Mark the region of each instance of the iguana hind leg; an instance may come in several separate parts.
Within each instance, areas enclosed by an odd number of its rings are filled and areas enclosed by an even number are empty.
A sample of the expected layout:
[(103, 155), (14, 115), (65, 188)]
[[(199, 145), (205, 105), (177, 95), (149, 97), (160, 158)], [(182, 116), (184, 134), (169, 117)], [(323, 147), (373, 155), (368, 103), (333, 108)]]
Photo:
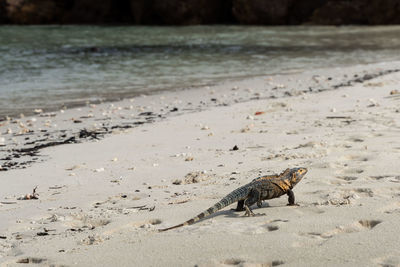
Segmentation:
[(251, 209), (250, 206), (251, 206), (256, 203), (260, 202), (260, 193), (258, 190), (254, 189), (252, 189), (247, 199), (245, 199), (244, 204), (245, 210), (246, 208), (245, 216), (253, 216), (255, 215)]
[(239, 202), (238, 200), (237, 206), (235, 211), (243, 211), (245, 210), (244, 205), (244, 200), (240, 200)]

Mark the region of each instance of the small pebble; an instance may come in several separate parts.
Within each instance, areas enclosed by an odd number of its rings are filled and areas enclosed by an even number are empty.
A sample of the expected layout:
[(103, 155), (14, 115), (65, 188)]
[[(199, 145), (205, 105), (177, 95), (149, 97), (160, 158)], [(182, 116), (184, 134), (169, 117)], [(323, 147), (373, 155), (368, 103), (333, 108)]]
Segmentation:
[(236, 145), (230, 150), (235, 151), (239, 150), (238, 146)]
[(375, 99), (371, 98), (368, 100), (370, 103), (368, 106), (369, 107), (374, 107), (379, 106), (379, 105)]
[(180, 179), (176, 179), (172, 181), (172, 184), (177, 185), (178, 185), (182, 184), (182, 180)]
[(74, 165), (74, 166), (67, 168), (64, 170), (71, 171), (77, 169), (81, 167), (80, 165)]

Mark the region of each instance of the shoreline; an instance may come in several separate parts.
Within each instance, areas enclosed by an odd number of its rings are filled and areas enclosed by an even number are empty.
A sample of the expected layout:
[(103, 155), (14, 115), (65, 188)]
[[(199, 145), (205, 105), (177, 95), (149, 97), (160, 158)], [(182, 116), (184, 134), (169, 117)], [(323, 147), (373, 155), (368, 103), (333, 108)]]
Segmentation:
[[(210, 87), (224, 87), (224, 85), (238, 83), (242, 81), (246, 81), (256, 79), (263, 79), (263, 77), (269, 77), (284, 76), (296, 74), (300, 74), (304, 72), (312, 72), (314, 68), (310, 67), (309, 69), (293, 69), (283, 70), (279, 72), (254, 75), (245, 75), (238, 77), (227, 77), (212, 81), (203, 84), (201, 83), (194, 85), (188, 85), (176, 87), (171, 85), (171, 87), (154, 89), (147, 93), (142, 92), (121, 94), (114, 97), (94, 99), (95, 100), (84, 100), (73, 102), (59, 104), (58, 106), (48, 107), (39, 106), (35, 109), (24, 110), (0, 116), (0, 123), (3, 123), (4, 121), (17, 120), (27, 117), (34, 117), (41, 114), (34, 111), (37, 110), (42, 110), (44, 114), (49, 113), (56, 113), (62, 110), (70, 110), (90, 107), (92, 105), (107, 105), (124, 101), (135, 98), (156, 96), (169, 93), (176, 94), (190, 90), (199, 90)], [(359, 64), (354, 65), (350, 64), (339, 65), (334, 67), (328, 69), (351, 68), (354, 66), (388, 64), (398, 62), (396, 61), (387, 61), (375, 63)]]
[[(35, 115), (19, 118), (8, 118), (0, 123), (0, 172), (13, 169), (24, 168), (37, 161), (41, 162), (40, 150), (47, 147), (84, 142), (88, 140), (97, 140), (116, 131), (123, 131), (143, 124), (156, 122), (172, 116), (201, 111), (213, 107), (230, 105), (255, 100), (285, 97), (302, 94), (323, 92), (321, 91), (332, 90), (362, 82), (381, 76), (400, 71), (396, 66), (398, 62), (384, 62), (375, 64), (359, 65), (344, 68), (338, 67), (333, 68), (340, 77), (318, 77), (320, 73), (330, 72), (328, 68), (316, 71), (309, 70), (287, 74), (268, 75), (264, 77), (251, 77), (240, 81), (236, 80), (210, 86), (203, 86), (180, 91), (169, 91), (140, 96), (113, 102), (108, 102), (49, 112), (45, 112), (41, 109), (37, 109)], [(157, 100), (163, 107), (157, 108), (154, 104)], [(181, 98), (180, 103), (174, 103), (174, 98)], [(251, 83), (256, 86), (248, 88), (246, 83)], [(192, 103), (191, 98), (200, 100)]]
[[(21, 162), (37, 157), (37, 161), (0, 173), (0, 265), (15, 266), (24, 263), (47, 265), (110, 266), (117, 262), (121, 266), (223, 266), (231, 265), (256, 266), (309, 266), (400, 265), (398, 245), (400, 212), (400, 175), (398, 167), (400, 119), (399, 94), (400, 71), (381, 76), (385, 70), (398, 70), (397, 64), (393, 62), (348, 68), (321, 69), (302, 73), (245, 80), (203, 89), (157, 95), (59, 112), (54, 117), (28, 117), (0, 128), (2, 132), (12, 126), (12, 131), (21, 130), (31, 119), (35, 133), (13, 136), (9, 139), (27, 149), (47, 142), (75, 138), (75, 144), (42, 147), (37, 155), (12, 159)], [(204, 211), (231, 191), (259, 176), (279, 173), (285, 169), (300, 166), (308, 168), (308, 173), (294, 189), (297, 207), (286, 207), (287, 197), (274, 199), (253, 210), (258, 216), (248, 218), (227, 208), (193, 225), (161, 233), (156, 230), (181, 223)], [(37, 185), (38, 199), (18, 200), (32, 194)]]

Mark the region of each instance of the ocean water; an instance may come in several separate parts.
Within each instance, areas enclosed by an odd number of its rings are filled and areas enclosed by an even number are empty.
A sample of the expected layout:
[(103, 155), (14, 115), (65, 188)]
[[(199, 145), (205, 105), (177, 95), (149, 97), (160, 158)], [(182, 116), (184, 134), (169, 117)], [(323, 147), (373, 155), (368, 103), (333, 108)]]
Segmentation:
[(400, 26), (374, 27), (312, 27), (308, 26), (290, 27), (216, 26), (166, 27), (108, 26), (0, 26), (0, 118), (7, 115), (15, 116), (21, 113), (30, 114), (36, 108), (47, 110), (83, 105), (88, 102), (107, 101), (165, 90), (178, 90), (216, 83), (226, 80), (265, 75), (317, 68), (400, 60)]

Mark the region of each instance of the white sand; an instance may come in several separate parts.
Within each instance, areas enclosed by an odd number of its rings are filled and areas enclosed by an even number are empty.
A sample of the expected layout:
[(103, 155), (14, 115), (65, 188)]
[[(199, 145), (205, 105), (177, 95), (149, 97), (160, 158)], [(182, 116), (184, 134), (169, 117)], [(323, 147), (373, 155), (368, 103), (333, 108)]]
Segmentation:
[[(123, 112), (139, 113), (138, 106), (143, 111), (147, 105), (158, 106), (163, 101), (171, 101), (181, 108), (185, 104), (218, 95), (218, 100), (230, 102), (228, 106), (205, 106), (203, 111), (188, 112), (124, 131), (119, 130), (99, 141), (52, 147), (41, 150), (40, 154), (47, 156), (42, 161), (27, 168), (0, 172), (0, 238), (0, 261), (5, 266), (15, 266), (17, 261), (27, 260), (34, 265), (103, 266), (274, 266), (400, 266), (400, 94), (389, 95), (392, 90), (399, 90), (400, 73), (386, 75), (347, 87), (315, 94), (301, 94), (296, 96), (240, 102), (241, 97), (246, 98), (270, 82), (293, 89), (306, 89), (311, 84), (328, 82), (326, 77), (336, 77), (346, 72), (395, 68), (397, 62), (384, 65), (360, 66), (356, 68), (318, 70), (318, 77), (312, 72), (274, 77), (265, 77), (237, 82), (238, 88), (232, 89), (232, 83), (204, 89), (139, 98), (134, 101), (134, 108)], [(233, 205), (194, 225), (160, 233), (155, 230), (183, 222), (208, 208), (232, 190), (258, 176), (280, 172), (287, 167), (306, 166), (310, 171), (294, 190), (298, 207), (286, 207), (287, 197), (267, 201), (262, 208), (253, 211), (264, 215), (253, 217), (243, 217), (243, 213), (231, 211)], [(60, 125), (66, 119), (88, 113), (88, 107), (79, 110), (68, 110), (52, 119)], [(202, 172), (200, 183), (173, 185), (175, 179), (183, 180), (189, 172)], [(39, 200), (16, 200), (20, 196), (31, 192), (38, 185)], [(2, 125), (0, 130), (7, 139), (12, 140), (5, 133), (11, 125)], [(131, 105), (130, 101), (124, 101), (113, 106)], [(36, 234), (47, 231), (48, 235), (42, 237)], [(240, 148), (236, 151), (229, 151), (236, 145)], [(92, 109), (101, 109), (102, 105)]]

